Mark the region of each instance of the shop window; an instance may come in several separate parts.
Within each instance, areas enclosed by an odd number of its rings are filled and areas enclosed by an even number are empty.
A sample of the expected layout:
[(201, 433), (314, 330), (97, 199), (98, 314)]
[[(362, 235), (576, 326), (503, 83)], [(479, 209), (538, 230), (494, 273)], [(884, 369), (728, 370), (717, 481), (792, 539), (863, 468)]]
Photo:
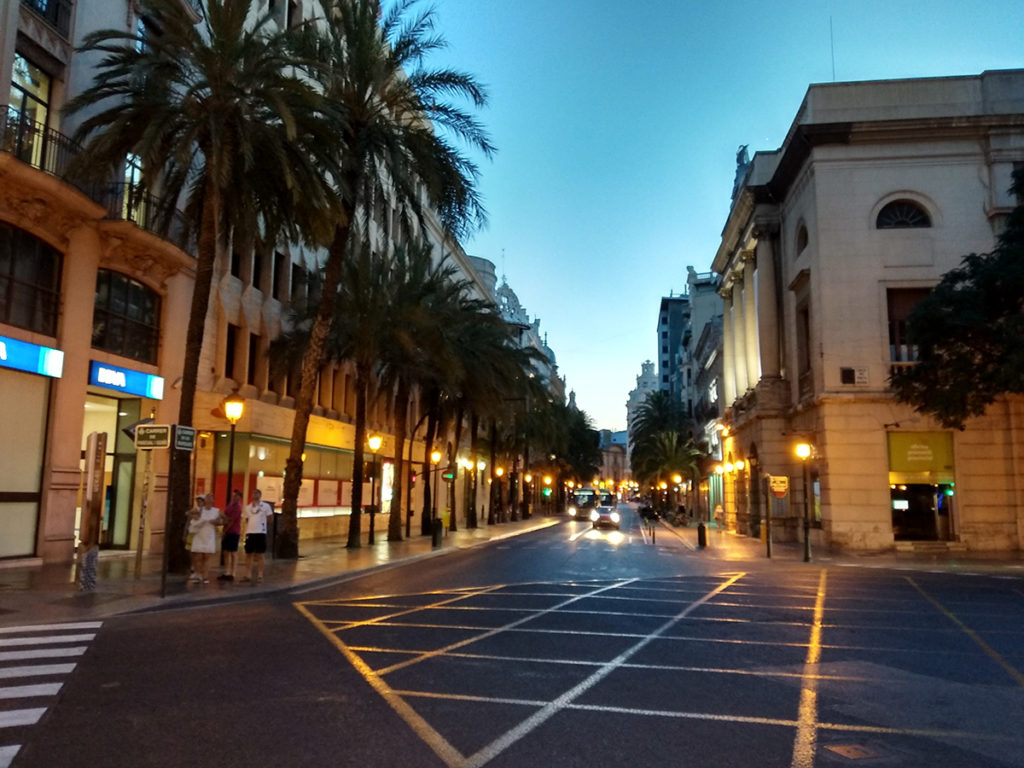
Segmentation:
[(876, 221), (876, 229), (931, 228), (931, 220), (927, 212), (915, 202), (907, 200), (897, 200), (887, 204), (879, 211)]
[(139, 282), (119, 273), (101, 268), (97, 274), (97, 280), (94, 307), (92, 342), (93, 348), (107, 351), (146, 363), (156, 364), (159, 335), (160, 298), (158, 294)]
[(41, 240), (22, 230), (0, 223), (0, 322), (55, 337), (59, 307), (60, 278), (62, 266), (61, 254)]
[(929, 294), (930, 289), (914, 288), (905, 289), (887, 289), (888, 328), (889, 338), (889, 352), (890, 360), (894, 367), (909, 365), (917, 361), (918, 357), (917, 347), (909, 342), (907, 331), (907, 321), (914, 307)]

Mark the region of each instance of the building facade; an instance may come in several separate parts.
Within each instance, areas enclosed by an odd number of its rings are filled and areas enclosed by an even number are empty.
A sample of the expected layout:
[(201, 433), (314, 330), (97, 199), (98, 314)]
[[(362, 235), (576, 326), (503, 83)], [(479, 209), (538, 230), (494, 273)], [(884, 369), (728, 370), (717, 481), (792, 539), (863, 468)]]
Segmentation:
[[(155, 202), (138, 194), (136, 169), (126, 162), (124, 178), (102, 189), (82, 190), (67, 181), (65, 170), (78, 149), (70, 141), (78, 119), (62, 116), (62, 105), (91, 84), (95, 59), (74, 50), (89, 32), (102, 28), (138, 29), (142, 21), (129, 0), (21, 0), (3, 0), (0, 70), (12, 86), (0, 133), (0, 384), (0, 449), (6, 457), (0, 468), (0, 559), (63, 563), (73, 558), (84, 504), (99, 506), (101, 548), (162, 550), (169, 450), (188, 450), (187, 446), (136, 450), (131, 431), (141, 423), (172, 425), (176, 420), (195, 265), (193, 243), (157, 236), (149, 218)], [(194, 492), (213, 492), (221, 505), (232, 489), (262, 489), (264, 500), (279, 502), (291, 431), (297, 378), (271, 374), (269, 343), (282, 332), (286, 304), (306, 291), (305, 270), (315, 267), (320, 256), (295, 245), (262, 252), (224, 253), (217, 263), (201, 358), (193, 421), (196, 432), (191, 458)], [(299, 513), (302, 538), (340, 534), (347, 529), (352, 487), (355, 394), (353, 370), (342, 363), (322, 370), (308, 432)], [(388, 510), (394, 453), (390, 407), (379, 399), (368, 414), (368, 428), (384, 438), (378, 454), (367, 455), (380, 479), (377, 502)], [(479, 298), (497, 299), (468, 256), (431, 221), (426, 234), (439, 256), (446, 255)], [(263, 3), (280, 14), (279, 24), (293, 24), (313, 14), (313, 2)], [(243, 414), (234, 427), (224, 418), (223, 402), (233, 392), (244, 399)], [(425, 469), (422, 441), (413, 440), (409, 449), (415, 471)], [(439, 508), (449, 506), (448, 484), (442, 484)], [(418, 484), (411, 504), (419, 510), (423, 482)]]
[[(914, 350), (905, 342), (905, 318), (916, 302), (968, 253), (991, 251), (1005, 214), (1016, 204), (1008, 192), (1014, 165), (1024, 162), (1024, 70), (986, 72), (976, 76), (811, 85), (781, 148), (756, 154), (743, 172), (712, 268), (722, 277), (723, 397), (727, 435), (723, 443), (724, 504), (729, 527), (744, 533), (757, 533), (762, 519), (770, 515), (775, 537), (796, 539), (808, 518), (813, 542), (843, 548), (869, 550), (916, 546), (917, 542), (974, 550), (1017, 550), (1024, 539), (1024, 400), (1004, 396), (962, 431), (948, 429), (894, 400), (887, 383), (892, 367), (913, 364)], [(768, 475), (789, 478), (789, 493), (767, 494)], [(800, 442), (811, 454), (802, 460), (794, 452)]]

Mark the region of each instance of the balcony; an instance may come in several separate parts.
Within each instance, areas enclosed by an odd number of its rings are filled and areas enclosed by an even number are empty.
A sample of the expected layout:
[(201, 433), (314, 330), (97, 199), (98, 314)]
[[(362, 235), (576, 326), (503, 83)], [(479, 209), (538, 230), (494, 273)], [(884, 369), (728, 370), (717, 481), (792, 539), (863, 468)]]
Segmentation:
[(64, 39), (69, 39), (71, 19), (73, 7), (72, 0), (21, 0), (21, 4), (43, 20), (57, 31)]
[(169, 240), (187, 253), (195, 254), (194, 242), (186, 238), (187, 229), (180, 211), (174, 210), (169, 216), (163, 215), (166, 202), (154, 196), (142, 192), (139, 186), (122, 182), (109, 184), (89, 183), (71, 179), (68, 172), (74, 159), (83, 150), (66, 136), (39, 123), (25, 119), (18, 110), (8, 107), (0, 126), (0, 151), (11, 154), (24, 163), (58, 178), (73, 186), (107, 210), (109, 218), (130, 221), (160, 237)]

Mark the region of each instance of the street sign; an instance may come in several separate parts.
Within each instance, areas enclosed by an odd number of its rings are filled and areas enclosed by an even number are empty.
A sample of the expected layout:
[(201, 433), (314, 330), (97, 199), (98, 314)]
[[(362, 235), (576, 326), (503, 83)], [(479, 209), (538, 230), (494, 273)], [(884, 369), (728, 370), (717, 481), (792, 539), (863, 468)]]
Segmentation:
[(158, 448), (168, 448), (170, 444), (170, 435), (171, 429), (170, 425), (140, 425), (136, 427), (135, 434), (135, 445), (137, 449), (147, 450)]
[(789, 480), (788, 476), (769, 476), (769, 487), (773, 495), (778, 498), (783, 498), (787, 495), (789, 488)]
[(196, 430), (192, 427), (180, 425), (174, 425), (174, 447), (177, 449), (190, 451), (194, 450)]

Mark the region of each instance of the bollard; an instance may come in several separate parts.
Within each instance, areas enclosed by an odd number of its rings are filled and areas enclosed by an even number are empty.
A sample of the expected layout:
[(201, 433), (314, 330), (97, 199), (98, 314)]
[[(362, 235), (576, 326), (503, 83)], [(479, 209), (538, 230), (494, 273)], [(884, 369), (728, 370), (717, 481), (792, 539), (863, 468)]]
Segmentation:
[(699, 522), (697, 530), (698, 546), (700, 548), (706, 548), (707, 544), (707, 531), (706, 527), (703, 522)]
[(443, 522), (440, 518), (433, 521), (432, 536), (432, 547), (436, 549), (440, 548), (442, 544), (443, 528)]

